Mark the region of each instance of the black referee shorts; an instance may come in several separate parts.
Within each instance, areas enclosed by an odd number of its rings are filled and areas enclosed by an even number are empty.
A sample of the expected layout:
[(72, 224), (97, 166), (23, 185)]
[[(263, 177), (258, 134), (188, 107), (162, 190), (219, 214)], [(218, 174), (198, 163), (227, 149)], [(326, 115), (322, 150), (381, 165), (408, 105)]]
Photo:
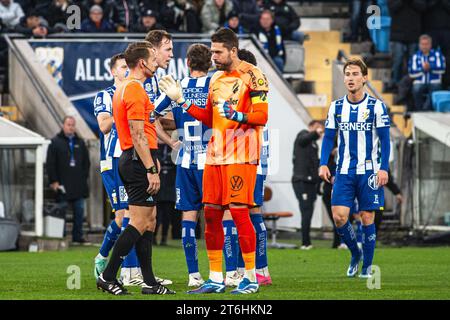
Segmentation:
[[(146, 169), (136, 152), (136, 157), (133, 158), (134, 147), (130, 149), (125, 150), (120, 157), (119, 162), (119, 173), (122, 180), (128, 196), (128, 204), (130, 205), (151, 207), (156, 205), (156, 195), (151, 195), (147, 193), (147, 191), (149, 184), (147, 177)], [(154, 163), (157, 165), (156, 148), (155, 150), (151, 149), (151, 155)]]

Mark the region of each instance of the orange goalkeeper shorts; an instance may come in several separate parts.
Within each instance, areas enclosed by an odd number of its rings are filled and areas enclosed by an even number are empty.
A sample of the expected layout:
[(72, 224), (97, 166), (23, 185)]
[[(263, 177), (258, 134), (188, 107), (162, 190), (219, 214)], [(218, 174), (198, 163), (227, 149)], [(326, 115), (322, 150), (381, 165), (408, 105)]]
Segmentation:
[(228, 165), (205, 165), (203, 176), (203, 203), (214, 204), (224, 206), (231, 204), (229, 203), (241, 204), (245, 204), (249, 206), (255, 206), (254, 199), (254, 191), (256, 179), (257, 165), (253, 164), (230, 164)]

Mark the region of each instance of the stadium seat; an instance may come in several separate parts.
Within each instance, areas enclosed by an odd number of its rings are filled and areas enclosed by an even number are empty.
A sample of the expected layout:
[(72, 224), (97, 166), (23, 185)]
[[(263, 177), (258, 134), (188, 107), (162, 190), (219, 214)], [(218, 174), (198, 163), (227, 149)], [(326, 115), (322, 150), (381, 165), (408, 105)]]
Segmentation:
[(270, 248), (284, 249), (285, 248), (298, 248), (298, 246), (294, 244), (279, 243), (276, 238), (278, 233), (277, 226), (277, 222), (280, 218), (285, 217), (291, 217), (294, 215), (290, 212), (272, 212), (268, 213), (263, 213), (263, 216), (264, 220), (268, 221), (272, 221), (271, 234), (272, 241), (266, 245)]
[(441, 112), (450, 112), (450, 99), (446, 100), (442, 100), (438, 102), (436, 111)]
[[(263, 216), (264, 220), (268, 221), (272, 221), (271, 232), (270, 231), (272, 241), (266, 245), (270, 248), (284, 249), (285, 248), (298, 248), (298, 246), (294, 244), (279, 243), (276, 238), (277, 238), (278, 231), (277, 226), (277, 222), (280, 218), (293, 217), (293, 212), (280, 211), (278, 212), (263, 212)], [(266, 186), (264, 190), (264, 202), (269, 201), (272, 197), (272, 190)]]
[(286, 60), (284, 68), (283, 75), (286, 78), (297, 78), (302, 79), (304, 75), (305, 65), (304, 66), (305, 58), (305, 52), (304, 47), (295, 41), (285, 41), (284, 44), (285, 44)]
[[(441, 101), (445, 101), (450, 100), (450, 91), (440, 90), (438, 91), (436, 91), (432, 92), (431, 96), (432, 102), (432, 106), (434, 110), (439, 111), (438, 109), (438, 105)], [(445, 112), (443, 111), (442, 111), (440, 112)]]

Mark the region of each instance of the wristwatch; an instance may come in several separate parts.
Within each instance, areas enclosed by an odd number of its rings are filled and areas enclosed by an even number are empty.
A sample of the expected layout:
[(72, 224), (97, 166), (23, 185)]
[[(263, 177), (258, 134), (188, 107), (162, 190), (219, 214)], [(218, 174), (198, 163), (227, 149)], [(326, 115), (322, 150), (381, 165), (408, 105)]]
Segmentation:
[(156, 166), (155, 165), (151, 167), (146, 169), (146, 172), (152, 174), (157, 174), (158, 172), (158, 170)]

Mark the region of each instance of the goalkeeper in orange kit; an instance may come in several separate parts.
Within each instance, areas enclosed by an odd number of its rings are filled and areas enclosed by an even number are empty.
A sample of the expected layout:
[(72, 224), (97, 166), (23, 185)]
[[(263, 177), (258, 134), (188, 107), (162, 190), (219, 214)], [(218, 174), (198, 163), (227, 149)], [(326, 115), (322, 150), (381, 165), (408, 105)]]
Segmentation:
[(235, 223), (239, 237), (239, 242), (245, 264), (245, 275), (237, 288), (231, 293), (239, 294), (256, 293), (259, 288), (256, 278), (255, 267), (255, 248), (256, 242), (255, 231), (250, 219), (249, 208), (255, 206), (253, 197), (261, 144), (260, 131), (267, 121), (268, 115), (268, 104), (267, 99), (268, 83), (266, 78), (259, 68), (238, 58), (238, 39), (235, 33), (229, 29), (222, 28), (212, 35), (211, 40), (212, 59), (218, 70), (211, 79), (206, 107), (201, 108), (184, 99), (180, 83), (174, 81), (169, 75), (160, 80), (160, 88), (169, 97), (176, 102), (191, 115), (213, 129), (208, 145), (206, 163), (203, 178), (203, 198), (206, 226), (205, 237), (210, 268), (209, 280), (197, 289), (188, 292), (191, 293), (221, 293), (225, 291), (222, 268), (222, 251), (224, 240), (222, 221), (224, 210), (229, 209)]

